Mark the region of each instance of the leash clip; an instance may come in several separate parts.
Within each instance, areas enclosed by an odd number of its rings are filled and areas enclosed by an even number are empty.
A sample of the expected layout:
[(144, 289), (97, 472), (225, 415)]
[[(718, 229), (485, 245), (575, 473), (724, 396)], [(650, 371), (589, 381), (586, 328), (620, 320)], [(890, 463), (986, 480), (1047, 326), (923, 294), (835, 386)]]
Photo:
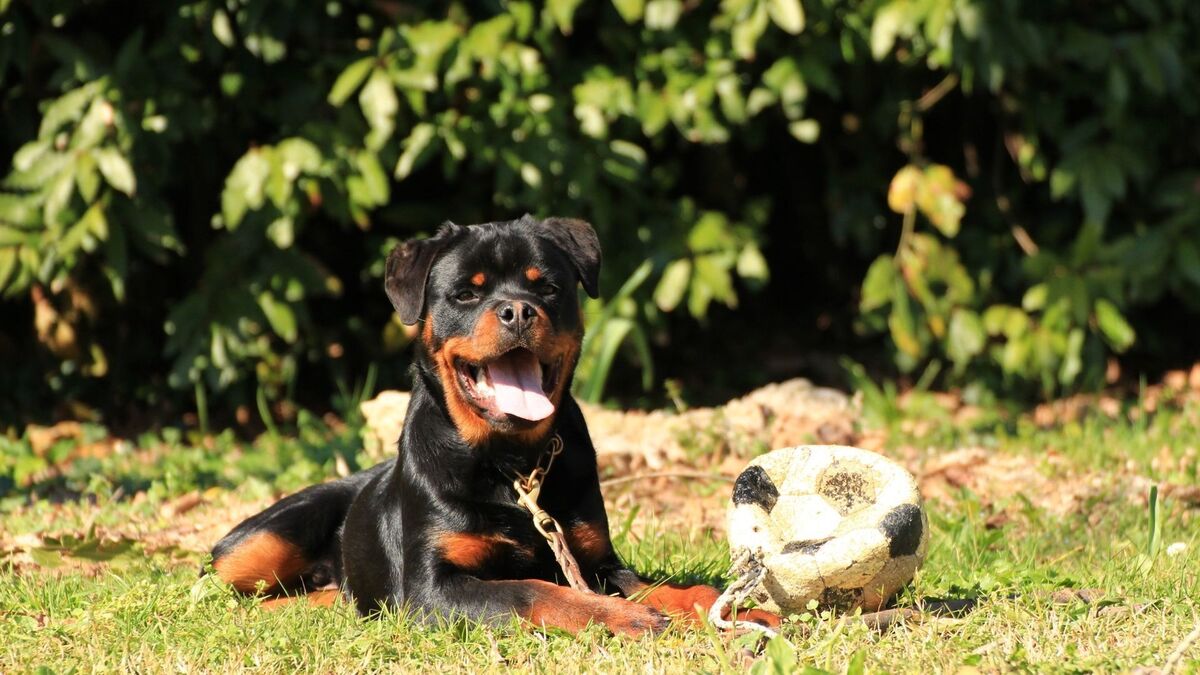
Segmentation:
[(542, 486), (541, 481), (530, 477), (524, 479), (520, 478), (514, 480), (513, 485), (518, 497), (518, 504), (529, 511), (535, 528), (543, 538), (550, 540), (552, 536), (551, 532), (561, 532), (560, 526), (552, 516), (537, 504)]

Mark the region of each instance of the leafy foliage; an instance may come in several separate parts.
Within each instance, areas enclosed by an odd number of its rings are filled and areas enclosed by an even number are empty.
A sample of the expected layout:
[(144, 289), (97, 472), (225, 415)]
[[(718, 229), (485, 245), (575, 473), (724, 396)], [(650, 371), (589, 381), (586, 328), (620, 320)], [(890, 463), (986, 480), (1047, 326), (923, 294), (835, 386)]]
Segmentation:
[[(1135, 310), (1166, 302), (1200, 311), (1200, 202), (1194, 153), (1199, 63), (1188, 47), (1200, 10), (1183, 0), (1155, 0), (1098, 8), (1083, 17), (1065, 0), (1029, 7), (1017, 2), (782, 0), (557, 0), (487, 4), (342, 0), (328, 3), (190, 0), (143, 4), (0, 1), (1, 152), (12, 162), (0, 188), (0, 285), (17, 325), (0, 358), (14, 364), (37, 343), (40, 356), (6, 385), (73, 395), (100, 377), (117, 398), (161, 403), (212, 390), (236, 402), (294, 396), (299, 374), (329, 368), (328, 381), (347, 375), (335, 361), (348, 349), (367, 363), (399, 350), (409, 338), (375, 298), (384, 254), (396, 239), (426, 232), (444, 218), (467, 222), (532, 213), (578, 215), (596, 224), (605, 247), (607, 300), (587, 305), (595, 324), (579, 380), (580, 394), (599, 399), (612, 362), (623, 354), (641, 364), (651, 387), (653, 351), (669, 345), (673, 313), (703, 321), (714, 303), (736, 309), (741, 294), (768, 283), (769, 238), (830, 242), (818, 259), (830, 267), (859, 269), (874, 258), (861, 289), (861, 328), (887, 334), (901, 370), (949, 359), (946, 376), (1021, 392), (1029, 382), (1046, 394), (1100, 381), (1106, 356), (1170, 328), (1139, 324)], [(818, 205), (816, 212), (793, 209), (789, 182), (754, 183), (763, 174), (823, 177), (804, 189)]]

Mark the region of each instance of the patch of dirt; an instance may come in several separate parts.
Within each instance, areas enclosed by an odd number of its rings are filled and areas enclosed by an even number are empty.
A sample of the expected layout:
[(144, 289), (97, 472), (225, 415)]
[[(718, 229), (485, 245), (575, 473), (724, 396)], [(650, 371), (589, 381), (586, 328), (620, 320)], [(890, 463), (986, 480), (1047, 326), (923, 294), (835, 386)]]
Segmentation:
[(1051, 450), (1036, 461), (1027, 456), (999, 453), (981, 448), (966, 448), (934, 456), (915, 467), (909, 466), (916, 476), (924, 499), (951, 501), (963, 489), (971, 491), (987, 505), (1020, 496), (1058, 516), (1076, 512), (1100, 487), (1085, 474), (1076, 474), (1071, 463)]
[(1098, 412), (1112, 419), (1117, 419), (1123, 412), (1122, 400), (1133, 400), (1134, 404), (1127, 413), (1130, 419), (1136, 420), (1145, 415), (1155, 413), (1160, 407), (1169, 405), (1180, 406), (1186, 401), (1200, 399), (1200, 361), (1189, 370), (1175, 370), (1166, 372), (1160, 383), (1134, 388), (1115, 388), (1096, 394), (1079, 394), (1038, 405), (1032, 413), (1032, 418), (1039, 427), (1048, 428), (1079, 420), (1086, 415)]
[[(805, 379), (794, 379), (761, 388), (718, 408), (693, 408), (680, 413), (662, 410), (648, 412), (611, 410), (597, 405), (580, 403), (603, 470), (619, 473), (647, 468), (657, 470), (674, 465), (688, 463), (690, 458), (702, 455), (725, 456), (731, 454), (748, 457), (767, 449), (809, 442), (849, 444), (855, 440), (854, 423), (857, 417), (849, 398), (840, 391), (815, 386)], [(362, 437), (368, 453), (388, 456), (399, 435), (410, 398), (407, 392), (385, 391), (360, 406), (366, 422)]]
[(695, 466), (698, 457), (719, 463), (731, 455), (747, 459), (769, 449), (806, 443), (851, 444), (856, 440), (855, 423), (858, 416), (850, 399), (840, 391), (815, 386), (805, 379), (794, 379), (763, 387), (719, 407), (690, 409), (680, 413), (658, 410), (649, 412), (609, 410), (595, 405), (582, 404), (601, 468), (619, 474), (646, 469), (659, 470), (678, 465)]

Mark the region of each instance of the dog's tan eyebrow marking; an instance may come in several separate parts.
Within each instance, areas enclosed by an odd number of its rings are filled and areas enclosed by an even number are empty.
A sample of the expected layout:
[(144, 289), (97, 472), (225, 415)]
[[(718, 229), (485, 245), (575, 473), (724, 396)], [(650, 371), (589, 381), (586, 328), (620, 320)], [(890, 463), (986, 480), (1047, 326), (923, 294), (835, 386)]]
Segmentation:
[(536, 267), (531, 266), (525, 270), (525, 274), (526, 278), (530, 281), (535, 281), (541, 278), (542, 274), (541, 270)]
[(473, 285), (478, 286), (482, 286), (486, 281), (486, 274), (483, 272), (478, 272), (472, 276), (470, 280)]

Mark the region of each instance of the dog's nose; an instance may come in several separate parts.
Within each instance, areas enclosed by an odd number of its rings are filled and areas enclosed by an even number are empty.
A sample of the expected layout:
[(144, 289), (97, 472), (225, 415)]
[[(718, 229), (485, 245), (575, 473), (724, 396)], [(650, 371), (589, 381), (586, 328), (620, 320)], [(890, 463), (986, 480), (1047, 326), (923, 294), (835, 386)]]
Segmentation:
[(502, 303), (496, 311), (501, 324), (519, 334), (529, 329), (537, 317), (537, 309), (530, 304), (518, 301)]

